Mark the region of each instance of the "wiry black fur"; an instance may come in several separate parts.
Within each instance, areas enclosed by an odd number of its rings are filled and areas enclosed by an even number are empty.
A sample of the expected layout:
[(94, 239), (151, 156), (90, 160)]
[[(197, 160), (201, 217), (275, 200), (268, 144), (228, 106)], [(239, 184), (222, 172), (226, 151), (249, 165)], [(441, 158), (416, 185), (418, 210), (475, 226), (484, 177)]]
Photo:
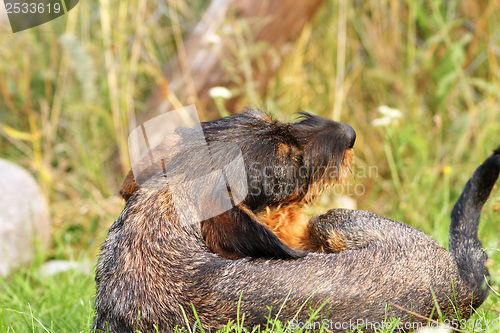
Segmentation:
[(461, 278), (468, 283), (470, 287), (474, 292), (474, 299), (473, 306), (477, 307), (484, 302), (488, 294), (488, 290), (484, 288), (485, 278), (489, 277), (489, 273), (484, 264), (487, 259), (487, 255), (482, 248), (481, 242), (478, 238), (478, 228), (482, 209), (484, 204), (488, 198), (493, 187), (498, 178), (500, 171), (500, 146), (494, 153), (494, 155), (489, 158), (477, 169), (472, 177), (467, 183), (459, 199), (452, 210), (451, 219), (449, 241), (449, 249), (459, 268)]
[[(341, 167), (339, 163), (347, 148), (352, 148), (357, 135), (352, 129), (344, 124), (334, 122), (320, 117), (316, 117), (305, 112), (300, 112), (301, 116), (305, 119), (300, 122), (292, 124), (292, 130), (303, 148), (304, 153), (303, 158), (304, 164), (307, 170), (312, 170), (308, 175), (307, 184), (313, 184), (325, 178), (325, 173), (329, 171), (333, 168), (338, 170)], [(332, 165), (332, 156), (336, 156), (334, 160), (336, 164)]]
[[(477, 238), (477, 226), (480, 211), (500, 171), (500, 156), (498, 151), (480, 166), (467, 185), (453, 212), (450, 230), (450, 253), (422, 232), (399, 222), (386, 219), (366, 211), (332, 210), (309, 221), (310, 236), (316, 250), (327, 253), (309, 253), (304, 257), (293, 260), (250, 258), (230, 260), (208, 250), (200, 224), (181, 225), (172, 202), (172, 196), (162, 174), (151, 177), (132, 193), (125, 208), (111, 228), (102, 248), (96, 272), (96, 315), (93, 326), (93, 331), (132, 332), (137, 329), (143, 332), (169, 332), (176, 326), (192, 326), (196, 319), (191, 307), (195, 308), (201, 324), (205, 329), (221, 329), (229, 320), (236, 321), (238, 308), (241, 315), (245, 314), (245, 328), (266, 324), (270, 306), (272, 316), (284, 321), (295, 319), (303, 324), (309, 317), (309, 308), (315, 309), (322, 308), (319, 314), (330, 321), (328, 328), (333, 331), (344, 331), (355, 327), (349, 325), (359, 320), (379, 324), (394, 317), (400, 318), (403, 328), (410, 323), (426, 323), (404, 309), (430, 317), (437, 303), (446, 319), (460, 315), (461, 319), (468, 319), (473, 309), (484, 301), (487, 291), (483, 282), (488, 273), (484, 265), (485, 255)], [(239, 207), (251, 219), (253, 213), (246, 207)], [(305, 133), (302, 139), (311, 144), (317, 140), (307, 141)]]

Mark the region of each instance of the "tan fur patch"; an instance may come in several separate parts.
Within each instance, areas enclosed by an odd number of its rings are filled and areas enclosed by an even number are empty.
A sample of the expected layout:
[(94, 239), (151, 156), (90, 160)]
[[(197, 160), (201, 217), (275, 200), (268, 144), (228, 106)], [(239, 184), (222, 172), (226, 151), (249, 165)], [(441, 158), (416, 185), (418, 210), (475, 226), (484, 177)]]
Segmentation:
[(279, 206), (275, 208), (267, 207), (265, 211), (261, 212), (258, 216), (284, 243), (293, 248), (306, 249), (309, 247), (308, 240), (308, 219), (302, 212), (302, 204), (290, 204), (283, 207)]
[(329, 252), (334, 253), (340, 252), (345, 250), (346, 246), (344, 238), (341, 232), (337, 230), (333, 229), (329, 234), (329, 238), (327, 240), (328, 248)]

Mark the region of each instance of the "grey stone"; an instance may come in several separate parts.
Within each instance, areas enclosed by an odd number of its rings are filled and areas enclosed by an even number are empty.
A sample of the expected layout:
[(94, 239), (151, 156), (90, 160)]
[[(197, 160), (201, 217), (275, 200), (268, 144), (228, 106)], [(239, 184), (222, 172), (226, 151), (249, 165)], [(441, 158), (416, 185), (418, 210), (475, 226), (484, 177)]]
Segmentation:
[(39, 241), (40, 249), (47, 249), (50, 241), (51, 229), (47, 204), (36, 181), (31, 174), (24, 169), (10, 162), (0, 159), (0, 276), (7, 275), (13, 268), (29, 264), (35, 256), (35, 238)]

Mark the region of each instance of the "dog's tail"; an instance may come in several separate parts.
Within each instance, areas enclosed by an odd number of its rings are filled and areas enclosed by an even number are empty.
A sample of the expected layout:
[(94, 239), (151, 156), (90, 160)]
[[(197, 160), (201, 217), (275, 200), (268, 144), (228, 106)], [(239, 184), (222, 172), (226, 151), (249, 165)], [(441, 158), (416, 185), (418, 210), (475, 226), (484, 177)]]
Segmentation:
[(498, 178), (500, 171), (500, 146), (483, 164), (478, 167), (473, 175), (467, 183), (460, 197), (454, 207), (451, 215), (451, 219), (449, 245), (449, 249), (457, 264), (462, 279), (468, 283), (472, 289), (473, 295), (473, 306), (477, 307), (485, 300), (488, 294), (488, 290), (485, 286), (485, 277), (490, 276), (485, 264), (488, 255), (482, 250), (482, 245), (478, 238), (478, 228), (481, 212), (484, 204), (488, 198), (493, 187)]

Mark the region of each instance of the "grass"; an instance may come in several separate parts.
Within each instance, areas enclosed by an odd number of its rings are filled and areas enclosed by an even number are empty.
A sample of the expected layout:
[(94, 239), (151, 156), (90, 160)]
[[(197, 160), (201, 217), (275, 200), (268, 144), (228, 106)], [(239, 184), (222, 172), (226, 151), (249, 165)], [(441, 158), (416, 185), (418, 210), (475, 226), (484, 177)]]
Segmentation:
[(35, 266), (10, 275), (7, 280), (0, 280), (0, 305), (0, 332), (89, 332), (94, 315), (93, 306), (93, 301), (95, 290), (93, 278), (94, 277), (73, 271), (62, 273), (52, 276), (42, 276)]
[[(433, 236), (440, 244), (447, 246), (449, 214), (463, 186), (474, 170), (500, 143), (500, 13), (497, 1), (373, 0), (351, 2), (327, 0), (312, 23), (306, 26), (288, 57), (282, 60), (280, 72), (268, 83), (265, 96), (257, 96), (249, 65), (239, 89), (245, 93), (239, 105), (261, 106), (278, 118), (289, 120), (301, 109), (348, 123), (357, 131), (355, 177), (349, 182), (362, 186), (362, 195), (351, 196), (359, 207), (410, 224)], [(18, 34), (0, 33), (0, 157), (17, 162), (30, 170), (36, 177), (49, 201), (53, 226), (53, 243), (30, 267), (14, 272), (0, 280), (0, 332), (88, 332), (93, 314), (92, 303), (94, 292), (93, 276), (71, 271), (48, 277), (41, 276), (37, 269), (48, 259), (78, 260), (95, 259), (108, 228), (124, 206), (116, 194), (129, 164), (126, 148), (129, 118), (145, 108), (145, 102), (155, 84), (161, 84), (163, 70), (175, 52), (174, 26), (186, 35), (199, 19), (206, 0), (177, 1), (178, 27), (171, 20), (168, 6), (158, 1), (124, 0), (81, 1), (70, 13), (48, 24)], [(500, 191), (495, 189), (483, 212), (479, 235), (490, 258), (493, 293), (472, 319), (500, 320), (498, 286), (500, 282)], [(260, 60), (266, 47), (253, 45), (246, 29), (237, 39), (253, 52), (240, 53), (237, 60), (248, 65), (250, 58)], [(383, 105), (398, 109), (403, 116), (387, 126), (374, 127), (373, 121), (381, 116), (377, 109)], [(335, 206), (339, 196), (327, 193), (309, 211), (317, 214)], [(235, 63), (226, 65), (232, 75), (238, 75), (239, 67)], [(283, 323), (272, 322), (273, 332), (284, 332)], [(224, 22), (242, 27), (245, 22)], [(362, 172), (374, 167), (372, 175)]]

